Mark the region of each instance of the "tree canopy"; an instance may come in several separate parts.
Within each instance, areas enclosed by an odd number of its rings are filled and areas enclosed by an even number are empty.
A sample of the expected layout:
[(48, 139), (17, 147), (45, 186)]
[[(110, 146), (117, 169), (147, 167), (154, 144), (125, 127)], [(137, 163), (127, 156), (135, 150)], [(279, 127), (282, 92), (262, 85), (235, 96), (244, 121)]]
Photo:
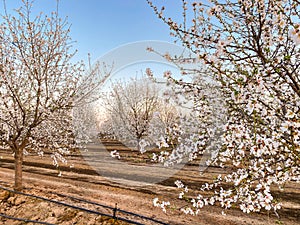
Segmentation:
[[(203, 206), (218, 203), (226, 210), (236, 204), (244, 212), (259, 211), (263, 209), (275, 211), (281, 207), (280, 203), (272, 194), (272, 189), (275, 185), (282, 189), (286, 183), (290, 181), (300, 182), (300, 171), (299, 167), (300, 159), (300, 107), (300, 81), (299, 77), (300, 29), (299, 23), (300, 9), (299, 1), (285, 0), (225, 1), (213, 0), (202, 3), (198, 1), (190, 3), (183, 0), (182, 15), (182, 22), (168, 17), (165, 7), (158, 8), (158, 3), (147, 1), (159, 18), (170, 28), (172, 36), (184, 46), (194, 53), (194, 61), (205, 65), (205, 71), (197, 69), (183, 71), (183, 74), (193, 74), (198, 78), (193, 82), (181, 82), (170, 76), (174, 84), (189, 96), (205, 103), (207, 107), (197, 107), (198, 113), (204, 116), (210, 114), (213, 106), (209, 95), (202, 94), (207, 84), (204, 78), (208, 76), (215, 82), (215, 88), (221, 93), (227, 117), (225, 125), (220, 124), (218, 135), (212, 135), (210, 139), (218, 139), (217, 149), (219, 153), (216, 159), (207, 162), (221, 166), (232, 167), (232, 171), (225, 175), (220, 174), (217, 179), (209, 183), (198, 185), (202, 193), (193, 198), (189, 198), (190, 205), (181, 209), (188, 214), (196, 215)], [(179, 199), (188, 194), (188, 190), (182, 182), (178, 180), (177, 185), (180, 190)], [(215, 128), (208, 126), (205, 132), (214, 134)], [(163, 208), (167, 206), (156, 199), (155, 205)], [(203, 139), (200, 134), (197, 138), (206, 142), (205, 146), (209, 146), (209, 139)], [(171, 57), (166, 58), (174, 63), (178, 62), (178, 57)]]

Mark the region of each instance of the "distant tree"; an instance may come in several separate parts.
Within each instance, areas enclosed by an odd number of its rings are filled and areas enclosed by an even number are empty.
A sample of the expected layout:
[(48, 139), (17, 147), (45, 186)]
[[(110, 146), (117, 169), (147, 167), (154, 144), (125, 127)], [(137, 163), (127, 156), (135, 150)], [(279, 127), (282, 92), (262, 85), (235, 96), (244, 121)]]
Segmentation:
[(149, 135), (149, 129), (151, 121), (158, 106), (159, 98), (159, 90), (157, 86), (148, 79), (146, 78), (140, 79), (136, 78), (126, 82), (117, 82), (113, 83), (109, 96), (105, 103), (109, 120), (108, 121), (111, 131), (115, 137), (121, 140), (134, 142), (140, 151), (142, 139)]
[(158, 147), (162, 147), (162, 145), (169, 148), (175, 147), (174, 145), (176, 144), (178, 136), (174, 135), (174, 134), (173, 130), (177, 128), (178, 126), (180, 113), (178, 108), (174, 105), (166, 101), (166, 99), (160, 98), (158, 102), (157, 103), (157, 107), (150, 124), (149, 136), (151, 140), (151, 143), (155, 143)]
[(71, 148), (75, 146), (74, 137), (72, 130), (72, 108), (87, 103), (97, 97), (95, 91), (108, 75), (101, 75), (98, 65), (87, 71), (82, 63), (72, 63), (71, 40), (69, 36), (70, 29), (67, 21), (60, 18), (56, 12), (45, 16), (41, 14), (32, 18), (32, 2), (24, 0), (22, 7), (16, 10), (17, 16), (3, 14), (3, 22), (0, 27), (0, 143), (3, 147), (9, 149), (13, 152), (15, 160), (15, 190), (22, 190), (22, 165), (24, 152), (35, 153), (42, 155), (45, 149), (52, 153), (54, 164), (58, 166), (58, 160), (65, 161), (64, 155), (69, 153)]

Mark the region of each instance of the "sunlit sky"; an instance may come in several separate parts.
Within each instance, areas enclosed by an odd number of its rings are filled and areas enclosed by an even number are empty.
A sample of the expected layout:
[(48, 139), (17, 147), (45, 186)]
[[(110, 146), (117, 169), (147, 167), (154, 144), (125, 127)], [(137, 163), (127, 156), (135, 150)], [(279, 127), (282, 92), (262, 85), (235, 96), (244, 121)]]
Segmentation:
[[(59, 0), (59, 16), (63, 18), (68, 17), (68, 21), (71, 25), (71, 37), (75, 42), (73, 47), (79, 51), (73, 60), (76, 61), (84, 60), (87, 64), (88, 58), (90, 52), (92, 64), (100, 58), (101, 59), (115, 49), (130, 43), (140, 42), (148, 40), (161, 41), (173, 43), (174, 39), (170, 36), (170, 32), (168, 26), (158, 19), (153, 10), (148, 4), (146, 0)], [(142, 74), (147, 66), (145, 63), (137, 64), (124, 68), (117, 73), (111, 76), (111, 80), (136, 77), (138, 74)], [(48, 14), (56, 10), (57, 0), (35, 0), (33, 3), (32, 16), (36, 16), (41, 12)], [(181, 0), (154, 0), (157, 4), (165, 6), (170, 16), (179, 18), (182, 16), (181, 5)], [(171, 66), (159, 62), (155, 64), (150, 63), (151, 69), (156, 69), (156, 74), (159, 78), (163, 76), (163, 71), (171, 70), (173, 74), (180, 74), (179, 70)], [(6, 0), (6, 7), (9, 14), (13, 12), (13, 9), (18, 8), (22, 5), (22, 0)], [(109, 90), (112, 82), (107, 82), (103, 90)], [(1, 14), (5, 13), (2, 0), (0, 0), (0, 4)], [(120, 57), (125, 57), (117, 54), (112, 55), (117, 56), (114, 60), (116, 66), (115, 60), (124, 61)], [(162, 51), (173, 51), (173, 48), (168, 46)], [(130, 59), (130, 54), (125, 55)]]
[[(70, 35), (73, 41), (77, 41), (73, 45), (78, 51), (77, 55), (74, 57), (74, 61), (78, 61), (82, 60), (88, 63), (88, 52), (91, 56), (91, 62), (93, 63), (100, 58), (101, 59), (113, 51), (123, 46), (131, 43), (147, 41), (161, 41), (173, 43), (174, 39), (170, 36), (170, 32), (168, 26), (158, 19), (153, 10), (148, 4), (146, 0), (59, 0), (59, 16), (63, 18), (67, 17), (71, 27)], [(138, 65), (137, 63), (129, 67), (115, 68), (120, 70), (111, 79), (127, 79), (134, 77), (144, 72), (147, 65), (143, 62)], [(180, 19), (182, 16), (182, 0), (155, 0), (154, 3), (160, 6), (164, 5), (170, 17)], [(49, 15), (52, 11), (56, 11), (57, 0), (35, 0), (33, 3), (32, 16), (35, 16), (42, 12)], [(149, 63), (150, 67), (155, 70), (160, 78), (165, 70), (170, 70), (179, 77), (180, 71), (173, 66), (167, 65), (154, 59), (155, 63)], [(113, 54), (115, 66), (118, 59), (122, 65), (127, 61), (131, 64), (130, 58), (134, 58), (136, 52), (130, 49), (127, 54)], [(6, 9), (9, 14), (13, 13), (13, 9), (19, 8), (22, 4), (22, 0), (6, 0)], [(168, 51), (172, 56), (172, 52), (177, 51), (175, 47), (168, 45), (156, 50)], [(0, 0), (0, 11), (3, 16), (4, 13), (3, 0)], [(106, 91), (110, 89), (111, 82), (107, 82), (103, 88)], [(129, 58), (124, 61), (120, 57)], [(144, 55), (144, 53), (139, 52), (139, 54)]]
[[(71, 25), (71, 36), (73, 40), (77, 41), (73, 46), (79, 50), (75, 60), (87, 60), (88, 53), (91, 53), (92, 60), (96, 59), (112, 49), (124, 44), (137, 41), (148, 40), (158, 40), (171, 42), (174, 40), (170, 37), (168, 27), (160, 20), (159, 20), (145, 0), (60, 0), (59, 5), (59, 12), (61, 17), (68, 17), (68, 20)], [(33, 6), (34, 15), (41, 11), (48, 13), (56, 10), (56, 0), (35, 0)], [(170, 13), (175, 16), (180, 16), (181, 0), (175, 0), (170, 1), (162, 0), (156, 0), (161, 5), (165, 5)], [(18, 8), (21, 4), (21, 0), (5, 0), (9, 14), (13, 8)], [(1, 0), (1, 12), (4, 13), (3, 4)]]

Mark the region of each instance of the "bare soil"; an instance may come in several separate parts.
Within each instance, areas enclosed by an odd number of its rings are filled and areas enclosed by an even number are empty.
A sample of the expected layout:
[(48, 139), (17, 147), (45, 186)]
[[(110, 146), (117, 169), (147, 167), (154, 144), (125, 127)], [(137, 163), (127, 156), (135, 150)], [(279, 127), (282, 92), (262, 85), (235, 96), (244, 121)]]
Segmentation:
[[(79, 151), (68, 157), (68, 165), (62, 165), (59, 170), (53, 166), (51, 158), (46, 156), (42, 158), (33, 155), (25, 156), (23, 180), (25, 193), (41, 196), (107, 214), (112, 215), (112, 210), (97, 206), (72, 200), (62, 195), (72, 196), (113, 207), (117, 204), (117, 208), (162, 221), (168, 224), (181, 225), (206, 225), (222, 224), (226, 225), (251, 224), (280, 224), (293, 225), (300, 224), (300, 184), (290, 183), (286, 185), (284, 192), (274, 189), (274, 195), (283, 202), (283, 208), (278, 212), (279, 218), (273, 213), (264, 211), (260, 213), (246, 214), (237, 209), (226, 210), (226, 215), (221, 215), (222, 209), (216, 206), (205, 207), (198, 216), (187, 216), (175, 208), (182, 206), (182, 201), (175, 201), (176, 207), (164, 213), (161, 209), (154, 207), (152, 203), (155, 197), (167, 200), (176, 198), (178, 194), (174, 184), (174, 180), (181, 179), (187, 182), (190, 188), (196, 190), (198, 186), (214, 177), (219, 173), (227, 172), (219, 168), (210, 168), (200, 177), (197, 164), (188, 164), (171, 177), (156, 184), (144, 184), (138, 185), (130, 180), (132, 176), (139, 176), (144, 173), (142, 165), (151, 163), (148, 155), (142, 155), (121, 146), (116, 143), (106, 143), (108, 150), (118, 150), (123, 158), (127, 154), (126, 161), (137, 166), (141, 172), (136, 171), (115, 171), (110, 168), (106, 172), (118, 179), (123, 179), (121, 183), (101, 176), (81, 155)], [(124, 222), (114, 220), (108, 217), (92, 214), (76, 209), (29, 197), (9, 193), (0, 189), (0, 214), (57, 224), (128, 224)], [(0, 185), (5, 187), (12, 188), (14, 179), (13, 156), (6, 151), (0, 149)], [(142, 220), (134, 216), (120, 214), (119, 216), (145, 224), (157, 224), (148, 220)], [(32, 224), (0, 217), (0, 224)]]

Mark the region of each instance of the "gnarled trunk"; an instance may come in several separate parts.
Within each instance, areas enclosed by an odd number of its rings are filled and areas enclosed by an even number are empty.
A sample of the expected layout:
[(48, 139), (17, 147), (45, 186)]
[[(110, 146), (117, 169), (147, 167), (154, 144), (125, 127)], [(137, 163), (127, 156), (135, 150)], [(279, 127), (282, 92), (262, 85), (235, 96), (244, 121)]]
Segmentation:
[(15, 183), (14, 188), (17, 192), (18, 191), (22, 190), (22, 174), (23, 156), (23, 149), (21, 148), (17, 148), (19, 149), (15, 149), (14, 153), (15, 165)]

